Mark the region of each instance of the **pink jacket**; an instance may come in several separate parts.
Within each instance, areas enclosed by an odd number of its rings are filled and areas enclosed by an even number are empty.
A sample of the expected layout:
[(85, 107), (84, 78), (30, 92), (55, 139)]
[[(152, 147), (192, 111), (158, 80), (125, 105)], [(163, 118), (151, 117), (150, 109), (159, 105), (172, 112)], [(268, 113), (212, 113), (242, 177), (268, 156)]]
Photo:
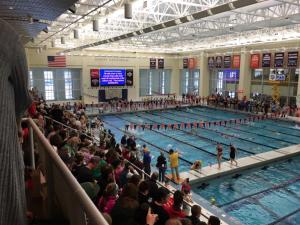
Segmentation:
[(114, 196), (110, 196), (106, 199), (105, 200), (102, 196), (100, 199), (98, 205), (98, 207), (101, 212), (110, 214), (110, 213), (116, 202), (116, 197)]

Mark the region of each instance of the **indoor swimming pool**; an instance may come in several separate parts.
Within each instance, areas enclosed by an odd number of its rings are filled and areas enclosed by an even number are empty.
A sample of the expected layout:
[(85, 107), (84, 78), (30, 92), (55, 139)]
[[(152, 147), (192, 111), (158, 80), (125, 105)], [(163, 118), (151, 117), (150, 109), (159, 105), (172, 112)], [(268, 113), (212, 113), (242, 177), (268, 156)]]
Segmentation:
[[(273, 120), (259, 120), (261, 121), (249, 122), (245, 124), (228, 124), (225, 126), (212, 126), (208, 128), (185, 129), (181, 130), (177, 129), (155, 129), (151, 130), (147, 129), (128, 130), (138, 138), (137, 142), (140, 144), (148, 144), (153, 156), (157, 156), (160, 151), (166, 151), (171, 148), (179, 150), (181, 157), (180, 171), (184, 171), (196, 160), (202, 160), (204, 166), (210, 165), (216, 163), (216, 143), (222, 143), (224, 150), (224, 160), (229, 160), (229, 144), (236, 146), (238, 150), (237, 157), (240, 158), (288, 146), (300, 143), (300, 130), (295, 127), (295, 124), (288, 122), (276, 120), (276, 124)], [(205, 121), (216, 121), (232, 119), (244, 119), (249, 115), (239, 113), (224, 111), (203, 107), (193, 107), (195, 108), (168, 109), (170, 110), (129, 113), (102, 116), (105, 123), (106, 128), (111, 129), (119, 141), (126, 124), (134, 123), (137, 124), (162, 124), (160, 123), (171, 124), (184, 122)], [(155, 164), (153, 159), (153, 166)]]
[(216, 205), (222, 209), (228, 214), (236, 218), (244, 224), (249, 225), (259, 224), (262, 225), (272, 224), (281, 225), (300, 225), (300, 157), (296, 157), (286, 161), (274, 163), (257, 169), (246, 171), (242, 173), (220, 178), (209, 182), (204, 185), (194, 185), (193, 191), (209, 201), (213, 198), (216, 200)]
[[(257, 169), (226, 177), (213, 180), (203, 184), (196, 184), (192, 187), (194, 193), (209, 201), (213, 198), (216, 200), (216, 205), (243, 224), (263, 224), (300, 224), (300, 156), (290, 160), (276, 163)], [(222, 143), (224, 150), (224, 161), (229, 159), (229, 143), (235, 145), (238, 149), (237, 157), (240, 158), (289, 146), (300, 143), (300, 131), (294, 123), (280, 120), (267, 119), (258, 121), (239, 124), (234, 123), (193, 129), (143, 129), (129, 130), (137, 139), (137, 145), (147, 144), (153, 157), (152, 166), (156, 165), (156, 159), (160, 151), (165, 151), (165, 156), (170, 148), (177, 149), (180, 153), (180, 171), (186, 171), (195, 160), (202, 160), (204, 167), (216, 163), (216, 143)], [(118, 114), (102, 116), (106, 128), (111, 130), (119, 141), (123, 134), (126, 124), (163, 124), (183, 123), (198, 121), (215, 121), (248, 118), (247, 114), (225, 111), (204, 107), (194, 107), (190, 108), (170, 109), (162, 111), (153, 111)]]

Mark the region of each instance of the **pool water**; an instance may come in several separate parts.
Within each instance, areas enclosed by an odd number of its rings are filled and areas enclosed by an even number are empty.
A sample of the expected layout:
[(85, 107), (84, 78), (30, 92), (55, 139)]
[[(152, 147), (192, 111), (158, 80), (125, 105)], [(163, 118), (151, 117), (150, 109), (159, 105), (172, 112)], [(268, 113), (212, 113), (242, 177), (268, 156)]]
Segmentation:
[(207, 183), (205, 187), (196, 185), (192, 188), (195, 193), (208, 200), (215, 198), (217, 206), (223, 209), (225, 212), (241, 221), (241, 223), (248, 225), (282, 224), (299, 225), (300, 219), (300, 157), (294, 157), (292, 160), (277, 162), (261, 168), (244, 172), (242, 174), (219, 178)]
[[(267, 167), (249, 171), (240, 175), (214, 180), (203, 186), (199, 184), (193, 187), (193, 191), (209, 201), (214, 196), (218, 206), (230, 215), (238, 219), (244, 224), (255, 225), (274, 224), (288, 224), (293, 225), (300, 224), (300, 157), (296, 157), (291, 161), (276, 163)], [(243, 124), (228, 124), (224, 126), (212, 126), (208, 128), (203, 128), (176, 130), (167, 129), (153, 130), (145, 129), (129, 130), (137, 139), (137, 145), (147, 144), (153, 157), (151, 165), (154, 167), (160, 151), (166, 151), (171, 148), (179, 150), (181, 157), (179, 171), (187, 171), (195, 160), (202, 160), (204, 166), (216, 163), (216, 143), (222, 143), (224, 151), (224, 160), (229, 160), (229, 143), (234, 144), (238, 148), (237, 158), (245, 157), (264, 152), (300, 143), (300, 130), (291, 122), (267, 119)], [(225, 111), (204, 107), (195, 107), (191, 108), (171, 109), (161, 111), (137, 112), (102, 116), (106, 128), (111, 130), (119, 142), (124, 131), (126, 124), (134, 123), (139, 124), (171, 124), (184, 122), (205, 121), (215, 121), (247, 118), (246, 114)]]
[[(192, 133), (190, 129), (177, 130), (163, 129), (157, 130), (139, 129), (130, 131), (138, 138), (138, 143), (142, 144), (146, 143), (150, 149), (153, 156), (152, 164), (155, 165), (157, 156), (161, 150), (167, 151), (171, 147), (180, 151), (181, 156), (180, 171), (187, 170), (195, 160), (202, 160), (204, 166), (216, 163), (216, 145), (218, 142), (222, 144), (224, 149), (224, 159), (229, 160), (229, 144), (231, 143), (236, 146), (238, 150), (237, 157), (240, 158), (296, 144), (300, 143), (300, 130), (296, 129), (294, 124), (289, 122), (269, 120), (250, 122), (246, 124), (228, 124), (225, 126), (212, 126), (209, 128), (195, 128)], [(106, 127), (116, 134), (118, 140), (120, 140), (126, 124), (132, 123), (141, 124), (146, 123), (151, 124), (160, 123), (171, 124), (184, 122), (205, 121), (215, 121), (233, 119), (242, 119), (247, 117), (247, 115), (239, 113), (224, 111), (203, 107), (196, 107), (192, 108), (172, 109), (161, 111), (138, 112), (103, 116)]]

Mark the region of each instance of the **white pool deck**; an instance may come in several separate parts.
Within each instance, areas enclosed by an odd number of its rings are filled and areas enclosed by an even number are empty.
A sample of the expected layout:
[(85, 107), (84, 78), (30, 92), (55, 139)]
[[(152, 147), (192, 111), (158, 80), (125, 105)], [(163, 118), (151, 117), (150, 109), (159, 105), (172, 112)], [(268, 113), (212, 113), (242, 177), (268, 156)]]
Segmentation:
[(205, 167), (198, 171), (191, 170), (180, 173), (180, 176), (182, 179), (189, 178), (191, 184), (203, 182), (208, 180), (230, 174), (236, 173), (247, 169), (265, 165), (271, 162), (277, 161), (289, 158), (296, 155), (300, 154), (300, 144), (294, 145), (288, 147), (266, 152), (243, 158), (237, 159), (238, 166), (231, 166), (229, 161), (223, 161), (221, 164), (221, 169), (218, 169), (218, 164), (213, 164), (215, 165)]
[[(218, 164), (216, 164), (202, 168), (199, 172), (192, 170), (180, 173), (180, 177), (184, 179), (189, 178), (191, 184), (199, 183), (229, 174), (233, 174), (244, 170), (261, 166), (268, 164), (272, 162), (283, 160), (300, 154), (300, 144), (297, 145), (295, 145), (279, 149), (272, 151), (266, 152), (243, 158), (237, 159), (238, 166), (231, 166), (229, 161), (223, 162), (222, 161), (221, 168), (222, 169), (218, 169)], [(202, 207), (202, 214), (208, 217), (213, 214), (206, 208)], [(227, 223), (223, 221), (228, 216), (224, 214), (223, 217), (224, 218), (220, 217), (222, 225), (227, 225)], [(203, 216), (201, 220), (208, 222)], [(193, 202), (192, 205), (197, 203)]]

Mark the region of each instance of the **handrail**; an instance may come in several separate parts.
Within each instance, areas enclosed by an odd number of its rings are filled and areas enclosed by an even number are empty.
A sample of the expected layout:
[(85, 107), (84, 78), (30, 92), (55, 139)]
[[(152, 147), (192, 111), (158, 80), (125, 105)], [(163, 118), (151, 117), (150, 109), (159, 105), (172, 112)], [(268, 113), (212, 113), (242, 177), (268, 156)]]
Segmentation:
[(70, 190), (78, 200), (88, 217), (93, 223), (91, 224), (100, 225), (108, 225), (108, 224), (102, 215), (87, 195), (83, 189), (77, 181), (63, 161), (62, 161), (49, 142), (32, 119), (28, 118), (26, 120), (31, 127), (32, 127), (33, 131), (43, 146), (47, 155), (50, 157), (53, 164), (59, 171), (63, 177), (65, 182), (69, 185)]

